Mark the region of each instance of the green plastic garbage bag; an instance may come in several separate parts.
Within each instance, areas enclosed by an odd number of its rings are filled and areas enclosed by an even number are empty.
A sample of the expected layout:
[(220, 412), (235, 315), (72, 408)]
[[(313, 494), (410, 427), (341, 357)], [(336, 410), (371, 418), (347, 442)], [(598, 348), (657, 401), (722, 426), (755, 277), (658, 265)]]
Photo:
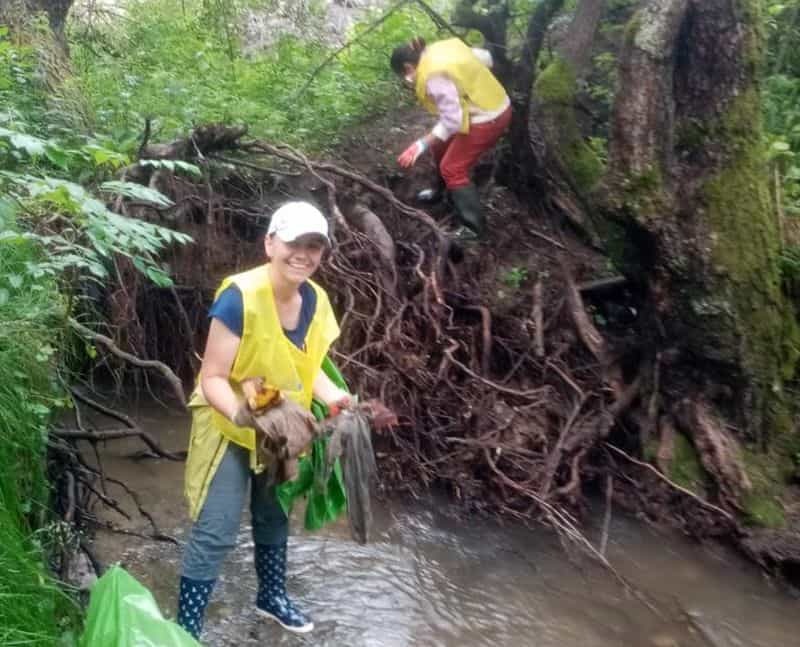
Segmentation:
[(199, 643), (178, 625), (163, 618), (150, 591), (119, 566), (113, 566), (95, 583), (92, 589), (85, 631), (80, 642), (80, 647), (199, 647)]
[[(298, 476), (293, 480), (279, 485), (276, 490), (277, 497), (286, 515), (290, 515), (294, 502), (299, 497), (308, 497), (304, 525), (307, 530), (314, 531), (335, 520), (346, 510), (346, 498), (340, 462), (337, 460), (326, 483), (322, 477), (325, 472), (325, 450), (328, 440), (321, 438), (313, 441), (311, 453), (298, 461)], [(331, 380), (339, 387), (346, 390), (347, 386), (342, 376), (330, 358), (326, 357), (321, 368)], [(328, 414), (328, 409), (323, 403), (313, 400), (311, 410), (317, 420), (323, 420)]]

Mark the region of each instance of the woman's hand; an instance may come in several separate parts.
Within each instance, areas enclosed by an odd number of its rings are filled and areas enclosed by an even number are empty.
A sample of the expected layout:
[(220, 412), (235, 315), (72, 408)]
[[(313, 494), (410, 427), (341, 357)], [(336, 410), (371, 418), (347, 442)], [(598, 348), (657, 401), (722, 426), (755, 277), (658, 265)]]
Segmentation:
[(424, 138), (416, 141), (410, 146), (399, 156), (397, 160), (400, 166), (404, 168), (409, 168), (414, 165), (419, 157), (430, 147)]
[(337, 415), (341, 410), (355, 406), (355, 397), (350, 394), (333, 383), (323, 371), (320, 371), (317, 376), (314, 382), (312, 391), (315, 398), (326, 405), (329, 410), (331, 416)]
[(340, 413), (343, 410), (349, 409), (355, 406), (356, 402), (356, 398), (352, 395), (342, 391), (342, 395), (336, 400), (332, 402), (326, 403), (330, 417), (334, 417)]

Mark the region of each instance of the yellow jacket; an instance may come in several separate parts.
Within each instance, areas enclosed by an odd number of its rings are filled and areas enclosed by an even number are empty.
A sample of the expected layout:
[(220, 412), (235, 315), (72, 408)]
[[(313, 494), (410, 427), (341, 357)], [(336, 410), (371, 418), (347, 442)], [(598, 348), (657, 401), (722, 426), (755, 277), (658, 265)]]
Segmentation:
[(451, 79), (458, 89), (462, 108), (462, 125), (460, 133), (469, 133), (469, 102), (484, 111), (493, 112), (500, 109), (508, 98), (504, 89), (491, 72), (478, 58), (470, 48), (460, 40), (455, 38), (436, 42), (426, 47), (421, 54), (416, 73), (416, 94), (421, 104), (430, 112), (437, 114), (436, 105), (427, 94), (426, 85), (429, 78), (434, 75), (444, 75)]
[[(331, 344), (339, 336), (339, 329), (326, 292), (314, 282), (309, 281), (317, 296), (316, 310), (309, 326), (304, 350), (300, 350), (285, 336), (276, 311), (267, 264), (224, 279), (214, 298), (233, 283), (241, 290), (243, 302), (243, 328), (241, 341), (230, 375), (230, 383), (235, 392), (242, 397), (239, 383), (248, 377), (264, 377), (266, 382), (279, 388), (283, 394), (307, 408), (311, 406), (313, 384)], [(190, 442), (186, 465), (185, 490), (192, 519), (196, 519), (206, 498), (209, 485), (224, 455), (228, 442), (234, 442), (254, 452), (256, 435), (253, 429), (238, 427), (208, 404), (204, 396), (199, 380), (189, 402), (193, 416)]]

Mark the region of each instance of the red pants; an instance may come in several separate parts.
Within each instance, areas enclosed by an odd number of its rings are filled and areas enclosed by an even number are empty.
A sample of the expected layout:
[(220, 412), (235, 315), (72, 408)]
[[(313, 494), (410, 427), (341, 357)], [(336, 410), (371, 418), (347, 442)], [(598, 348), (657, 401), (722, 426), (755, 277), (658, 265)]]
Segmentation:
[(482, 154), (493, 147), (505, 131), (510, 123), (512, 114), (510, 105), (506, 110), (493, 120), (489, 122), (471, 125), (468, 134), (457, 134), (445, 142), (437, 139), (431, 147), (432, 154), (439, 168), (439, 172), (448, 189), (456, 189), (470, 184), (470, 171)]

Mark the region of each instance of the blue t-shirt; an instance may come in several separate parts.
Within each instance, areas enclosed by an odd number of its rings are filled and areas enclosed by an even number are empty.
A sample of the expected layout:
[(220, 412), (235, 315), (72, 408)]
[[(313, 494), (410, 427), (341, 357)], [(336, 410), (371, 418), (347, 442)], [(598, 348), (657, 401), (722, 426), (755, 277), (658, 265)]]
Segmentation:
[[(219, 319), (232, 333), (241, 338), (243, 333), (243, 298), (238, 286), (232, 284), (223, 291), (212, 305), (209, 311), (209, 316)], [(307, 281), (300, 285), (299, 291), (301, 295), (302, 303), (297, 327), (293, 330), (284, 330), (286, 337), (297, 347), (302, 350), (305, 344), (305, 339), (312, 319), (315, 313), (317, 296), (315, 290)]]

